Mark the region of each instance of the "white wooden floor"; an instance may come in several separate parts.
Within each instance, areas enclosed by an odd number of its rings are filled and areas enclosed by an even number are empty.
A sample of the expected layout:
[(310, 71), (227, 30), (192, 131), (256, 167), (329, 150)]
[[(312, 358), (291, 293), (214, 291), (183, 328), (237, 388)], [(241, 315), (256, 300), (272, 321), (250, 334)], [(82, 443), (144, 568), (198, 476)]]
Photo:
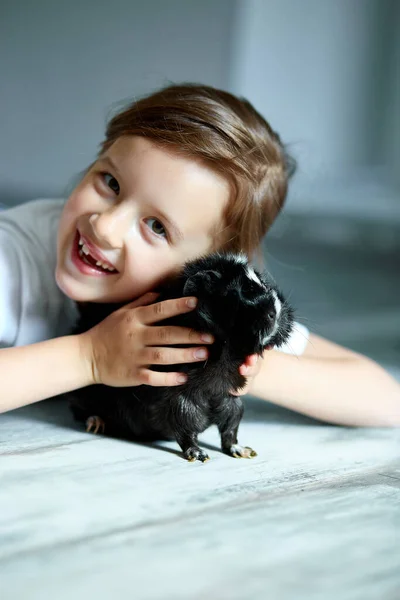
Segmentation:
[[(19, 599), (23, 600), (103, 598), (168, 599), (285, 599), (398, 600), (400, 593), (400, 438), (397, 430), (340, 428), (316, 423), (250, 398), (239, 438), (260, 453), (254, 460), (235, 460), (211, 449), (209, 463), (188, 463), (181, 458), (174, 443), (157, 448), (92, 436), (77, 429), (62, 401), (54, 400), (1, 416), (0, 423), (0, 597), (4, 600)], [(211, 447), (218, 443), (217, 432), (211, 429), (202, 438)]]

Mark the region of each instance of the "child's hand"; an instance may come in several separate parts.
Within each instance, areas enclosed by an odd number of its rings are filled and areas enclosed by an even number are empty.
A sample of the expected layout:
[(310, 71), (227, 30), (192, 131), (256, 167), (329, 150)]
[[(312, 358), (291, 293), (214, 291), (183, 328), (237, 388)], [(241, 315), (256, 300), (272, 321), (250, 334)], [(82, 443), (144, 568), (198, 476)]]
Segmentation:
[[(141, 385), (164, 386), (180, 385), (185, 382), (179, 379), (180, 375), (186, 378), (185, 374), (176, 372), (157, 372), (149, 369), (149, 365), (187, 363), (204, 360), (208, 354), (203, 343), (210, 343), (214, 340), (201, 340), (201, 333), (190, 329), (176, 326), (155, 326), (155, 322), (183, 313), (191, 311), (194, 307), (187, 304), (189, 297), (180, 298), (151, 304), (156, 298), (158, 294), (150, 292), (114, 312), (94, 327), (81, 335), (84, 355), (92, 374), (93, 383), (101, 383), (106, 385), (120, 387)], [(169, 344), (202, 344), (203, 348), (168, 348)], [(195, 351), (204, 350), (207, 354), (196, 358)]]
[(245, 361), (239, 368), (239, 373), (247, 378), (247, 381), (244, 387), (237, 390), (232, 390), (229, 392), (233, 395), (238, 396), (244, 395), (250, 393), (252, 384), (254, 378), (259, 372), (261, 368), (262, 360), (257, 354), (253, 354), (246, 357)]

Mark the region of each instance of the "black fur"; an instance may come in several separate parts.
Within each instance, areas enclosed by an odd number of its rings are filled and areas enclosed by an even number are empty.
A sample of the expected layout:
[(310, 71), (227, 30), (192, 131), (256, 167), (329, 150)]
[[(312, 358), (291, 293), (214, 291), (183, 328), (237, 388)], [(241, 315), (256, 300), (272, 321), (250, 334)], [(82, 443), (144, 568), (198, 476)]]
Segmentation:
[[(153, 365), (151, 369), (161, 371), (180, 371), (188, 374), (188, 380), (184, 385), (167, 387), (141, 386), (120, 388), (97, 385), (83, 388), (73, 393), (71, 406), (76, 418), (84, 422), (94, 415), (104, 422), (106, 434), (141, 441), (153, 441), (159, 439), (176, 439), (188, 460), (205, 460), (209, 457), (198, 446), (197, 436), (212, 424), (217, 424), (220, 433), (222, 450), (229, 455), (250, 457), (256, 454), (249, 448), (237, 446), (237, 432), (243, 413), (242, 398), (229, 394), (230, 390), (243, 387), (247, 380), (237, 370), (249, 354), (261, 354), (269, 346), (280, 346), (289, 338), (293, 324), (293, 312), (269, 275), (255, 271), (257, 278), (249, 277), (249, 263), (240, 255), (216, 253), (187, 263), (178, 277), (166, 283), (156, 301), (185, 296), (197, 296), (199, 305), (192, 311), (157, 323), (182, 326), (213, 334), (215, 342), (208, 346), (209, 356), (206, 361), (176, 365)], [(75, 332), (86, 331), (116, 309), (118, 305), (89, 304), (81, 306), (81, 317)], [(282, 304), (279, 319), (275, 320), (274, 293)], [(276, 332), (268, 339), (276, 325)]]

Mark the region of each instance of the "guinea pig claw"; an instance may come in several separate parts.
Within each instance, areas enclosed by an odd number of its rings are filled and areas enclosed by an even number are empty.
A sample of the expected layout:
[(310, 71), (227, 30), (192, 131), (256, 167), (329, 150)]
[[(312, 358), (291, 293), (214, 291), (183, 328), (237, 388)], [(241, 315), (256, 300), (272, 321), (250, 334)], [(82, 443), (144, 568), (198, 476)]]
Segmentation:
[(258, 454), (252, 449), (253, 448), (240, 446), (239, 444), (233, 444), (227, 451), (228, 454), (235, 458), (254, 458)]
[(184, 453), (184, 457), (190, 462), (194, 462), (198, 460), (204, 463), (210, 459), (210, 457), (202, 450), (200, 448), (190, 447)]
[(105, 428), (105, 424), (103, 420), (98, 416), (90, 416), (86, 421), (86, 432), (95, 434), (95, 435), (100, 432), (100, 433), (104, 434)]

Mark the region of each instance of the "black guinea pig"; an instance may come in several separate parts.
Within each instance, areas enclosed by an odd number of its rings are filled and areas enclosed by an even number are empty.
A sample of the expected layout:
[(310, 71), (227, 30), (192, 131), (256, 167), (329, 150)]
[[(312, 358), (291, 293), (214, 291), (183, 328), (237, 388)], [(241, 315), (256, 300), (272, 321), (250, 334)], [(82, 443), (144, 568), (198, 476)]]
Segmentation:
[[(164, 439), (176, 439), (188, 461), (205, 461), (210, 457), (198, 446), (198, 435), (212, 424), (217, 425), (221, 438), (222, 451), (231, 456), (249, 458), (257, 455), (252, 449), (238, 445), (237, 432), (243, 413), (243, 403), (241, 397), (234, 396), (229, 392), (245, 386), (246, 378), (239, 373), (239, 367), (248, 355), (260, 354), (270, 346), (280, 347), (289, 338), (293, 325), (293, 312), (269, 275), (255, 271), (243, 255), (215, 253), (187, 263), (180, 274), (164, 285), (156, 302), (186, 296), (198, 297), (197, 307), (190, 312), (160, 321), (157, 325), (178, 325), (214, 335), (215, 342), (208, 347), (209, 355), (206, 361), (176, 365), (152, 365), (152, 370), (185, 372), (188, 376), (187, 382), (178, 386), (159, 387), (144, 385), (132, 387), (111, 387), (99, 384), (83, 388), (72, 393), (71, 406), (75, 418), (85, 423), (88, 431), (101, 431), (109, 435), (139, 441), (152, 441)], [(119, 306), (115, 305), (86, 304), (80, 308), (81, 314), (75, 333), (86, 331), (99, 322)], [(189, 347), (183, 344), (174, 347)]]

